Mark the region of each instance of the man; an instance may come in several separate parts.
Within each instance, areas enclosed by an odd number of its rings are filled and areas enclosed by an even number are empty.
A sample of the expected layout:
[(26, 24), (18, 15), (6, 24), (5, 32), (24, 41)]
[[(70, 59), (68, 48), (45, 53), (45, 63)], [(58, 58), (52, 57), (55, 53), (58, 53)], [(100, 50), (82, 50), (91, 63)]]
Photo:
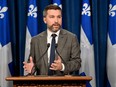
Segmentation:
[[(81, 66), (80, 51), (80, 49), (78, 41), (76, 35), (68, 31), (61, 28), (62, 24), (62, 12), (61, 8), (55, 5), (49, 5), (44, 9), (43, 14), (43, 19), (45, 24), (47, 24), (47, 30), (32, 38), (31, 43), (30, 55), (29, 62), (23, 62), (24, 66), (23, 67), (27, 72), (33, 74), (36, 70), (38, 75), (65, 75), (71, 73), (71, 72), (79, 70)], [(54, 46), (55, 52), (50, 50), (54, 49), (53, 48), (52, 44), (52, 41), (53, 39), (52, 34), (54, 35), (55, 34), (54, 40), (55, 44), (55, 48)], [(55, 54), (55, 60), (51, 59), (51, 54), (53, 58), (53, 54)], [(53, 60), (52, 62), (50, 61)], [(49, 46), (50, 44), (50, 48)], [(53, 74), (50, 74), (51, 73)]]

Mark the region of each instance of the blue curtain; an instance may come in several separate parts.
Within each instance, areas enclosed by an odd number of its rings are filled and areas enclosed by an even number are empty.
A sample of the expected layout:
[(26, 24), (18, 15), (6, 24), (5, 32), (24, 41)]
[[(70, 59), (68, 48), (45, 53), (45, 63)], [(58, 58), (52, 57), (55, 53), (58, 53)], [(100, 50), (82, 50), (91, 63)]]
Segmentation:
[(77, 34), (79, 40), (80, 38), (80, 27), (81, 21), (80, 23), (81, 17), (81, 6), (82, 8), (81, 2), (82, 4), (81, 0), (71, 0), (73, 1), (69, 0), (62, 0), (62, 4), (63, 16), (63, 28), (68, 30), (76, 34)]
[[(107, 0), (90, 0), (91, 2), (90, 1), (92, 11), (92, 15), (93, 39), (95, 55), (95, 61), (96, 67), (95, 65), (96, 75), (96, 82), (97, 86), (95, 87), (106, 87), (106, 77), (107, 79), (106, 72), (106, 67), (107, 45), (107, 35), (108, 25), (107, 27), (108, 21), (108, 11), (109, 7), (108, 5), (109, 1)], [(23, 75), (23, 65), (25, 50), (25, 42), (26, 26), (27, 18), (28, 0), (6, 0), (9, 2), (10, 11), (11, 25), (11, 29), (12, 39), (11, 37), (12, 43), (12, 51), (14, 62), (15, 74), (16, 76)], [(63, 17), (63, 28), (68, 30), (76, 34), (80, 42), (80, 32), (81, 14), (82, 0), (62, 0), (61, 3), (62, 3)], [(46, 26), (43, 21), (42, 14), (44, 7), (52, 3), (54, 1), (50, 0), (37, 0), (38, 14), (38, 27), (39, 33), (45, 30), (46, 30)], [(12, 1), (12, 3), (10, 2)]]
[(107, 50), (106, 45), (107, 47), (107, 33), (108, 25), (107, 27), (108, 19), (108, 8), (109, 8), (108, 4), (108, 0), (103, 0), (105, 1), (99, 0), (92, 0), (92, 9), (93, 13), (92, 11), (93, 17), (93, 32), (94, 42), (95, 48), (94, 46), (95, 51), (95, 55), (96, 71), (96, 82), (97, 86), (95, 87), (106, 87), (106, 80), (107, 82), (106, 77), (107, 77), (106, 74), (106, 59), (107, 53), (106, 55)]
[[(15, 14), (16, 16), (15, 11), (16, 13), (15, 6), (15, 0), (7, 0), (9, 9), (10, 10), (9, 13), (10, 25), (11, 29), (10, 27), (11, 31), (10, 29), (11, 36), (11, 40), (12, 52), (13, 62), (14, 68), (13, 66), (14, 70), (14, 76), (15, 76), (19, 75), (18, 71), (19, 73), (18, 65), (19, 67), (17, 59), (18, 56), (16, 51), (17, 47), (17, 46), (16, 42), (17, 44), (16, 37), (16, 25), (15, 20), (16, 22)], [(9, 2), (13, 1), (12, 2), (12, 3)]]

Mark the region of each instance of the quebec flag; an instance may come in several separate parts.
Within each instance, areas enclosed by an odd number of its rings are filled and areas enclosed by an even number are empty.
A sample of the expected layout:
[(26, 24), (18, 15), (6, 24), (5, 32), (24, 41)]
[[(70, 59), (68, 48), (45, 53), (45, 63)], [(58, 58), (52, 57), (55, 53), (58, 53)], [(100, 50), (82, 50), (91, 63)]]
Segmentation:
[(7, 0), (0, 0), (0, 87), (10, 87), (14, 86), (11, 84), (13, 83), (5, 80), (6, 77), (11, 76), (10, 70), (12, 69), (10, 69), (12, 64), (11, 45), (10, 32), (9, 19), (8, 10), (9, 10), (7, 6)]
[(108, 32), (108, 37), (107, 52), (107, 73), (109, 82), (111, 86), (112, 87), (116, 87), (116, 73), (115, 75), (116, 71), (116, 0), (110, 0), (109, 9), (109, 24), (108, 29), (109, 27)]
[[(28, 9), (27, 17), (28, 15), (27, 20), (27, 25), (26, 34), (26, 38), (25, 51), (25, 61), (27, 61), (29, 56), (30, 50), (30, 46), (31, 38), (36, 35), (38, 34), (38, 28), (37, 15), (37, 9), (36, 0), (29, 0)], [(25, 71), (24, 74), (27, 74)]]
[(53, 0), (53, 4), (56, 5), (57, 5), (61, 8), (62, 8), (61, 1), (62, 0)]
[(87, 86), (88, 87), (96, 87), (95, 71), (94, 56), (94, 51), (93, 42), (92, 31), (91, 16), (91, 11), (90, 4), (89, 0), (83, 0), (82, 9), (81, 17), (82, 15), (81, 22), (81, 32), (80, 36), (81, 34), (80, 38), (81, 52), (82, 64), (81, 68), (79, 72), (80, 72), (80, 75), (85, 76), (92, 76), (92, 80), (86, 84)]

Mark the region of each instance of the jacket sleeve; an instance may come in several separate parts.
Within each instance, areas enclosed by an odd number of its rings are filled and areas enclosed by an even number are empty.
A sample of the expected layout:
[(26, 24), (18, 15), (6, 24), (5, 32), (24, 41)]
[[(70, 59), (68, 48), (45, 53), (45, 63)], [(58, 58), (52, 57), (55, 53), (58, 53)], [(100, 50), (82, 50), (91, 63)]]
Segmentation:
[(64, 73), (67, 74), (71, 72), (73, 72), (79, 70), (81, 66), (81, 61), (80, 54), (81, 50), (80, 52), (80, 46), (76, 36), (75, 34), (73, 38), (72, 37), (71, 45), (70, 58), (71, 59), (67, 62), (66, 63)]

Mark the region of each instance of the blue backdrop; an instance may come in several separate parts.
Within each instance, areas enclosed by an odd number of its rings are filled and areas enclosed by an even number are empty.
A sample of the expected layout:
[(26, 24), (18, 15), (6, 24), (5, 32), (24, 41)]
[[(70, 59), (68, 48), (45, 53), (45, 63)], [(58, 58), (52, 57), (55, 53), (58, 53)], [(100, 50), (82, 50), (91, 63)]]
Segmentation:
[[(107, 0), (90, 0), (92, 16), (93, 34), (93, 39), (95, 55), (95, 59), (96, 81), (97, 87), (106, 87), (107, 78), (106, 71), (107, 46), (107, 42), (108, 18), (108, 11), (109, 5), (108, 7), (109, 1)], [(28, 0), (6, 0), (8, 1), (8, 5), (10, 9), (9, 13), (11, 21), (10, 23), (11, 25), (11, 36), (12, 48), (12, 52), (14, 64), (15, 73), (13, 74), (16, 76), (23, 75), (23, 65), (25, 50), (25, 41), (26, 37), (25, 36), (26, 32), (27, 14), (28, 4)], [(77, 35), (79, 40), (80, 40), (80, 32), (81, 14), (82, 0), (62, 0), (61, 3), (62, 3), (63, 17), (63, 28), (64, 28), (76, 34)], [(39, 32), (37, 33), (43, 32), (41, 31), (46, 30), (46, 25), (44, 24), (42, 14), (44, 7), (48, 5), (53, 3), (53, 1), (51, 0), (37, 0), (38, 16), (38, 28)]]

